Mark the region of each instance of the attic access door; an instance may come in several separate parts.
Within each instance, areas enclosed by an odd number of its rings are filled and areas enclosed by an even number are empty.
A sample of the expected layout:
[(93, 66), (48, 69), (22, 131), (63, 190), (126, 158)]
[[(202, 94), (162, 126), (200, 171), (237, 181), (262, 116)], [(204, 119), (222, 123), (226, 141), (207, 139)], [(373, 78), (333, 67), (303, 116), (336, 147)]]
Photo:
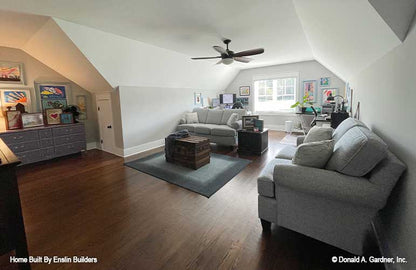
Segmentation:
[(115, 153), (115, 141), (113, 125), (112, 109), (111, 104), (111, 99), (110, 95), (101, 95), (97, 97), (97, 110), (99, 126), (100, 134), (100, 140), (101, 150), (112, 153)]

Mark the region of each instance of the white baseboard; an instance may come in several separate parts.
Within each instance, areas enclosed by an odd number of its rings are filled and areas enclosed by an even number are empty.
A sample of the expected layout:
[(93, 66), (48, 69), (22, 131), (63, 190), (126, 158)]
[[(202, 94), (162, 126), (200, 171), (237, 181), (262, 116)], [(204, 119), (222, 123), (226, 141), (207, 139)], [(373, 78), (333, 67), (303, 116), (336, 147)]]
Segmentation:
[(123, 152), (123, 157), (126, 157), (144, 152), (158, 147), (163, 146), (165, 142), (164, 139), (159, 139), (161, 140), (158, 140), (150, 142), (136, 146), (128, 148), (125, 148)]
[(86, 146), (86, 150), (99, 149), (100, 149), (99, 144), (98, 142), (88, 142)]

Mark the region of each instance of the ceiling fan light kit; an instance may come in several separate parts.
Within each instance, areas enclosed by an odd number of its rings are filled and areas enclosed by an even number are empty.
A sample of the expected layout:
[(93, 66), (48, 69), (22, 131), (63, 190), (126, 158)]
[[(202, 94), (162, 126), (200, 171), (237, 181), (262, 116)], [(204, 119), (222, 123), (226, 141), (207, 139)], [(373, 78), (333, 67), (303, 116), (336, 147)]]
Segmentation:
[(213, 46), (213, 49), (217, 51), (217, 52), (221, 54), (220, 56), (212, 57), (200, 57), (190, 58), (193, 60), (197, 60), (214, 59), (221, 58), (221, 59), (217, 64), (221, 64), (229, 65), (236, 61), (244, 63), (247, 63), (254, 59), (249, 58), (245, 57), (248, 56), (255, 55), (264, 53), (264, 49), (262, 48), (255, 49), (243, 51), (236, 53), (232, 52), (234, 51), (229, 50), (228, 45), (231, 41), (230, 39), (226, 39), (222, 41), (226, 44), (226, 49), (220, 46)]

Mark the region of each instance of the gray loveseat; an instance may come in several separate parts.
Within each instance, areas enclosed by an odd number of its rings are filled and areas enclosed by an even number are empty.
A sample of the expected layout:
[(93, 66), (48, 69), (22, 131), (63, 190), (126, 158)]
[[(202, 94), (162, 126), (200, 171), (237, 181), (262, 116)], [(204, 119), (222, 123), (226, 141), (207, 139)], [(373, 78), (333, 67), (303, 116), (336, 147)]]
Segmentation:
[[(320, 169), (292, 164), (292, 158), (296, 151), (296, 146), (288, 146), (282, 149), (276, 157), (264, 169), (258, 180), (258, 214), (262, 222), (263, 228), (267, 229), (271, 222), (335, 246), (355, 254), (363, 254), (368, 234), (372, 228), (371, 224), (378, 211), (383, 208), (394, 186), (406, 167), (397, 157), (388, 150), (386, 145), (360, 121), (349, 118), (341, 123), (333, 133), (332, 138), (335, 142), (334, 152), (328, 162), (325, 169)], [(381, 159), (367, 173), (372, 160), (377, 160)], [(304, 141), (301, 136), (298, 140), (298, 145)]]
[[(191, 134), (204, 137), (209, 138), (212, 143), (216, 143), (221, 145), (232, 146), (237, 146), (237, 130), (241, 128), (241, 122), (242, 116), (246, 114), (246, 109), (229, 109), (225, 110), (219, 109), (214, 109), (196, 108), (192, 111), (197, 113), (198, 117), (198, 123), (190, 123), (192, 124), (180, 123), (177, 127), (177, 131), (187, 129)], [(238, 118), (236, 122), (233, 123), (229, 126), (227, 122), (233, 113), (238, 114)]]

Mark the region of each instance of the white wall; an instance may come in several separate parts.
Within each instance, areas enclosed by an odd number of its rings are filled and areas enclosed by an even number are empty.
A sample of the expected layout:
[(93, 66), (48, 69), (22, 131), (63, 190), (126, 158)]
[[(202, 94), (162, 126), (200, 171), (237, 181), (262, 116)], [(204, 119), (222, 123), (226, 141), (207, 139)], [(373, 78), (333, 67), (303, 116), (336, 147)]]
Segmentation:
[(377, 61), (351, 80), (351, 85), (354, 90), (354, 103), (361, 102), (361, 119), (388, 143), (390, 150), (409, 166), (407, 172), (396, 187), (392, 194), (386, 207), (377, 223), (377, 230), (384, 242), (383, 246), (388, 246), (384, 251), (394, 256), (407, 257), (408, 264), (399, 265), (401, 269), (416, 269), (416, 149), (415, 130), (416, 70), (416, 32), (415, 21), (405, 42)]
[(216, 89), (223, 89), (236, 74), (239, 71), (231, 66), (220, 65), (216, 65), (211, 61), (194, 61), (190, 59), (190, 56), (172, 51), (120, 36), (66, 21), (55, 19), (58, 24), (104, 77), (113, 87), (124, 86), (158, 87), (175, 88)]
[[(299, 87), (297, 95), (299, 100), (303, 97), (302, 88), (302, 82), (306, 80), (317, 80), (318, 90), (319, 88), (319, 79), (322, 77), (331, 77), (331, 83), (330, 87), (334, 87), (339, 88), (339, 93), (344, 96), (345, 88), (345, 83), (334, 74), (316, 61), (307, 61), (295, 63), (271, 66), (251, 69), (241, 70), (232, 82), (225, 88), (224, 92), (229, 93), (236, 93), (239, 97), (239, 86), (250, 86), (251, 90), (249, 109), (252, 111), (254, 110), (254, 85), (253, 81), (256, 76), (270, 76), (289, 73), (299, 73)], [(278, 129), (282, 129), (286, 120), (298, 121), (295, 114), (279, 113), (280, 114), (268, 115), (261, 115), (261, 118), (265, 121), (265, 125), (270, 128)], [(316, 99), (321, 100), (320, 93)]]
[[(0, 88), (25, 89), (30, 90), (31, 96), (31, 108), (27, 108), (29, 112), (40, 112), (40, 104), (35, 89), (35, 83), (52, 82), (69, 83), (70, 85), (72, 97), (69, 97), (69, 102), (74, 102), (76, 95), (87, 95), (87, 107), (88, 119), (85, 121), (86, 129), (87, 142), (94, 143), (98, 141), (98, 130), (97, 117), (94, 103), (95, 103), (93, 96), (87, 91), (78, 85), (64, 77), (40, 62), (21, 50), (7, 47), (0, 47), (0, 59), (3, 61), (7, 61), (23, 63), (24, 75), (26, 85), (16, 85), (0, 84)], [(3, 123), (0, 123), (0, 130)]]
[[(175, 129), (183, 112), (191, 111), (194, 107), (194, 93), (196, 90), (188, 88), (172, 88), (150, 87), (135, 87), (121, 86), (118, 88), (120, 101), (124, 154), (129, 155), (154, 147), (159, 146), (164, 143), (164, 138)], [(212, 97), (218, 97), (219, 90), (197, 90), (202, 94), (203, 98)], [(118, 141), (117, 145), (121, 145)]]

